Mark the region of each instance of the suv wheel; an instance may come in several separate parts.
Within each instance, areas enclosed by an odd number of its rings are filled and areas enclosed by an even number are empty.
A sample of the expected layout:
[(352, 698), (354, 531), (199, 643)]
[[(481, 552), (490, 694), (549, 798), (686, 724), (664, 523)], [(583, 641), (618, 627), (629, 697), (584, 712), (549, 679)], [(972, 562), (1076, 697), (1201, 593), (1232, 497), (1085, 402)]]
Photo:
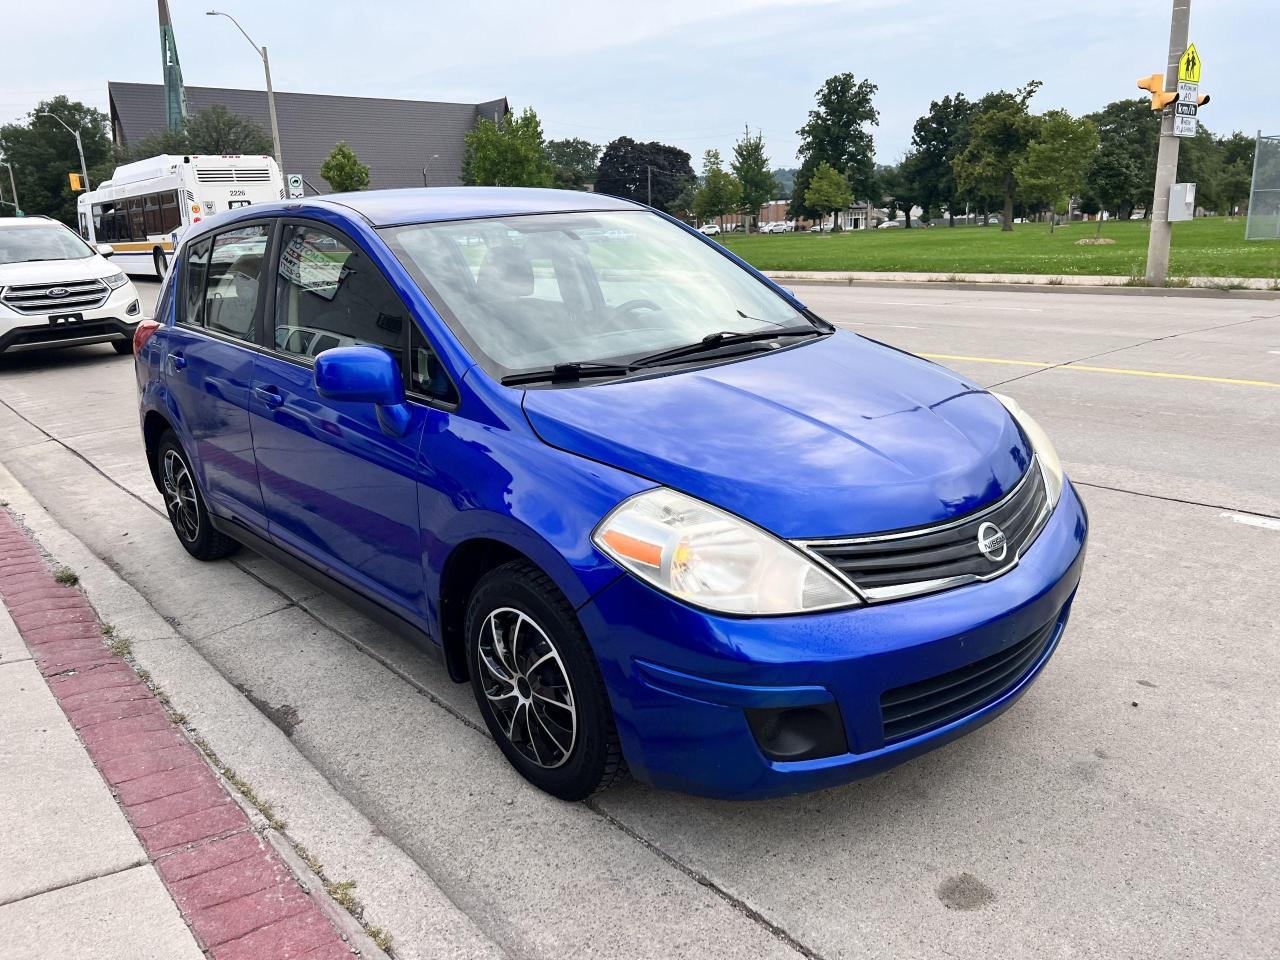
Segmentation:
[(611, 708), (595, 658), (571, 607), (547, 575), (526, 561), (515, 561), (497, 568), (483, 577), (473, 592), (466, 616), (467, 653), (474, 694), (488, 728), (507, 759), (530, 783), (563, 800), (580, 800), (625, 778), (626, 773)]
[(116, 353), (122, 355), (132, 355), (133, 349), (132, 340), (114, 340), (111, 344)]
[(174, 530), (183, 546), (193, 557), (205, 561), (221, 559), (235, 552), (239, 547), (238, 542), (213, 529), (201, 494), (194, 478), (194, 471), (175, 434), (167, 430), (159, 442), (157, 453), (159, 474), (167, 513)]

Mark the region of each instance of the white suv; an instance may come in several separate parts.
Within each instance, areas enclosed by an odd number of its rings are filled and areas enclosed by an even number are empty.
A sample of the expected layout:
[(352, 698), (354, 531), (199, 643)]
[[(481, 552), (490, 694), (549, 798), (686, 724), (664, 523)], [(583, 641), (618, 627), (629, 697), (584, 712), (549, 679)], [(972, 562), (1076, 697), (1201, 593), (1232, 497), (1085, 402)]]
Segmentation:
[(60, 222), (44, 217), (0, 218), (0, 353), (109, 342), (119, 354), (131, 353), (134, 330), (141, 316), (138, 292), (130, 280), (105, 259), (115, 252), (104, 243), (95, 249)]

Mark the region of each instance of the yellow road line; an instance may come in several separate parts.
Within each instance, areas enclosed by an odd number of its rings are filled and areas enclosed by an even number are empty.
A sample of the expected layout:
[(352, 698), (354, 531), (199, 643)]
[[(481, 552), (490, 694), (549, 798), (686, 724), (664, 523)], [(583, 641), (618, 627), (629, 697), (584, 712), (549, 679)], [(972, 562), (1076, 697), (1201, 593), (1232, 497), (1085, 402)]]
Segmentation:
[(1059, 365), (1042, 361), (1003, 359), (961, 355), (937, 354), (924, 353), (920, 355), (929, 359), (945, 361), (960, 361), (1029, 367), (1042, 369), (1053, 368), (1065, 370), (1204, 382), (1272, 388), (1280, 388), (1280, 382), (1236, 378), (1232, 378), (1121, 368), (1093, 366), (1070, 363)]

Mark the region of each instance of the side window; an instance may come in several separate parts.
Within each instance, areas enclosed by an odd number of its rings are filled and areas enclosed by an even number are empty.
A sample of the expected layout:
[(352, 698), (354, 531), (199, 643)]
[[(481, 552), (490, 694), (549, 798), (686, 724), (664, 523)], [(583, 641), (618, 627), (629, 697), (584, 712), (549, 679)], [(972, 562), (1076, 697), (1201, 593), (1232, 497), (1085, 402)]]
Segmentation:
[(407, 308), (377, 267), (360, 251), (321, 228), (295, 224), (284, 227), (276, 289), (274, 342), (281, 353), (310, 358), (333, 347), (363, 344), (385, 347), (400, 359), (409, 322)]
[(179, 320), (190, 325), (203, 326), (203, 314), (205, 281), (207, 277), (211, 244), (210, 238), (204, 238), (194, 243), (187, 248), (185, 263), (184, 291)]
[(267, 248), (268, 228), (264, 223), (226, 230), (213, 238), (203, 305), (203, 326), (210, 330), (251, 342), (255, 340), (255, 323), (262, 270)]
[(458, 393), (434, 349), (426, 338), (415, 326), (411, 334), (411, 356), (410, 389), (414, 392), (446, 403), (455, 404), (459, 401)]

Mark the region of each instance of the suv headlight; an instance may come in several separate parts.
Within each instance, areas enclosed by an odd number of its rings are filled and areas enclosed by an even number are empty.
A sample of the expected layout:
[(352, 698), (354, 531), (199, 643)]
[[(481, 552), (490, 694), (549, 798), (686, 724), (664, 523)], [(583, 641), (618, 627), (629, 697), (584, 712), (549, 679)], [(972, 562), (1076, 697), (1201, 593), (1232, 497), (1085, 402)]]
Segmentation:
[(124, 285), (127, 281), (126, 275), (122, 272), (118, 272), (102, 279), (111, 289), (116, 289)]
[(1002, 403), (1022, 429), (1033, 449), (1041, 466), (1047, 490), (1050, 509), (1056, 507), (1064, 487), (1064, 472), (1059, 458), (1051, 442), (1042, 427), (1011, 397), (991, 391), (991, 395)]
[(857, 596), (829, 573), (787, 543), (737, 517), (698, 500), (664, 487), (637, 494), (614, 508), (598, 526), (591, 537), (596, 546), (630, 572), (665, 593), (699, 607), (736, 615), (772, 615), (800, 613), (859, 603)]

